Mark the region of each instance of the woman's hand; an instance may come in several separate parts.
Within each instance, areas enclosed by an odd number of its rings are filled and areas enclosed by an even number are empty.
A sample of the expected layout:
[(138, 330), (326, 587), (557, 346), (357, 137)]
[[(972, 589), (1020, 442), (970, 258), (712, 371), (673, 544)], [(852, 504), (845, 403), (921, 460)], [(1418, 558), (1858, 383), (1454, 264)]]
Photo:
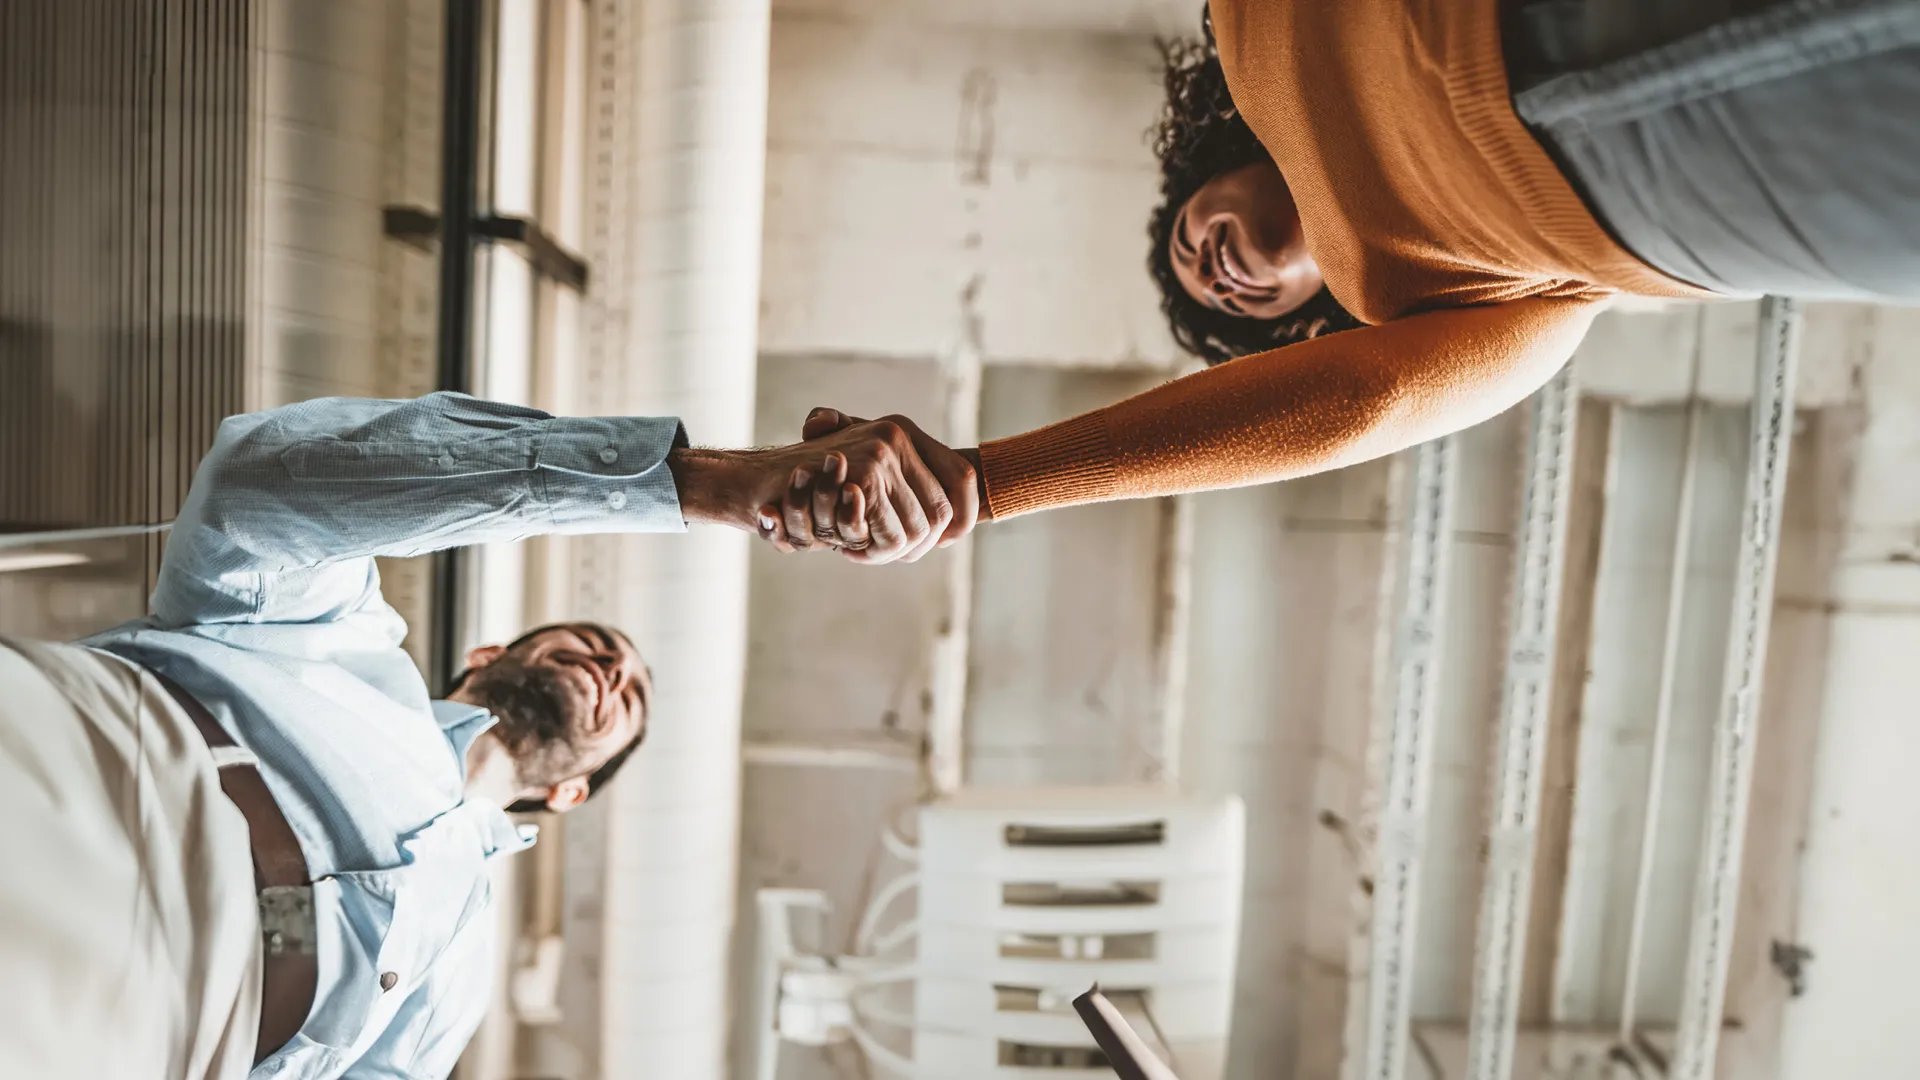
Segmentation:
[(866, 430), (894, 450), (893, 457), (919, 466), (937, 482), (938, 496), (915, 484), (910, 487), (922, 496), (922, 511), (930, 527), (924, 536), (908, 539), (888, 529), (887, 515), (868, 513), (869, 500), (862, 480), (867, 471), (839, 454), (823, 454), (820, 468), (796, 467), (778, 505), (762, 506), (759, 517), (759, 533), (783, 552), (823, 547), (841, 550), (850, 560), (862, 562), (916, 561), (937, 546), (946, 546), (966, 536), (983, 516), (984, 507), (976, 455), (969, 451), (957, 451), (931, 438), (907, 417), (895, 415), (871, 422), (819, 407), (810, 413), (801, 433), (806, 445), (823, 446), (850, 431)]

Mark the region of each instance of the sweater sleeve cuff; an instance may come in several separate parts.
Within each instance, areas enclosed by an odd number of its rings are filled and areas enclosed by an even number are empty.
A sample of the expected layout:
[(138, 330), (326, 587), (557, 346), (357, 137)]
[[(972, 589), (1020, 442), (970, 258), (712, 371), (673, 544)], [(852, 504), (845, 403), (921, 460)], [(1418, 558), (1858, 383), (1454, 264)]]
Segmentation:
[(1106, 500), (1116, 497), (1116, 473), (1104, 414), (1094, 412), (1025, 434), (981, 444), (979, 451), (988, 507), (995, 520), (1060, 506)]

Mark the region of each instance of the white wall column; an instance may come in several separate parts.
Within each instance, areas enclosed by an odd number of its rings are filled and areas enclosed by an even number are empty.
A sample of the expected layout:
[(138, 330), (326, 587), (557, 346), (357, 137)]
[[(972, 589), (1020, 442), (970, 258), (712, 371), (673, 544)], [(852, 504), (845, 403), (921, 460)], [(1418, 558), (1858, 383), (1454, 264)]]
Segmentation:
[[(577, 1076), (721, 1079), (726, 1075), (728, 952), (734, 917), (740, 790), (740, 732), (746, 626), (748, 536), (705, 529), (693, 535), (599, 538), (575, 543), (574, 596), (579, 613), (613, 621), (631, 634), (657, 675), (649, 744), (631, 762), (596, 819), (569, 833), (569, 896), (590, 898), (571, 905), (566, 918), (568, 962), (583, 981), (561, 1001)], [(680, 416), (693, 440), (709, 445), (745, 446), (753, 437), (770, 15), (768, 0), (601, 0), (593, 9), (587, 256), (595, 274), (588, 303), (588, 353), (579, 401), (586, 410)], [(599, 881), (598, 902), (580, 886)]]

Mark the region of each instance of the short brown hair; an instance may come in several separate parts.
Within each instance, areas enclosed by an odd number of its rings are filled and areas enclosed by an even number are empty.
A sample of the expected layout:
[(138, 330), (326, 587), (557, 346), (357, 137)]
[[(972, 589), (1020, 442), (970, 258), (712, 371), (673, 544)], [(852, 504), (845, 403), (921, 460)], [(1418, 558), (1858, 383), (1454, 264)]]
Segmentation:
[[(651, 709), (651, 669), (647, 667), (648, 679), (641, 687), (641, 726), (629, 742), (605, 761), (588, 776), (588, 795), (589, 799), (607, 784), (644, 741), (650, 725)], [(546, 633), (566, 629), (583, 621), (547, 624), (528, 630), (504, 647), (508, 653)], [(543, 800), (522, 799), (506, 807), (509, 813), (547, 812), (549, 808)], [(617, 636), (632, 646), (631, 639), (616, 628), (593, 622), (584, 622), (611, 636)], [(458, 689), (471, 676), (471, 669), (463, 669), (453, 677), (448, 693)]]

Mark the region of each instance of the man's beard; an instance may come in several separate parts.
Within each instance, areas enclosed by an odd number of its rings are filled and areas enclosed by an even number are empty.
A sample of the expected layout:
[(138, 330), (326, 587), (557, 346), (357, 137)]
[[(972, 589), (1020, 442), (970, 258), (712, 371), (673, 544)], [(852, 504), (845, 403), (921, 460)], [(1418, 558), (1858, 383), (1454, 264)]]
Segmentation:
[(570, 737), (567, 689), (557, 670), (547, 665), (531, 666), (508, 654), (470, 674), (464, 689), (498, 719), (493, 730), (515, 760), (519, 783), (531, 787), (547, 787), (577, 774), (580, 755)]

